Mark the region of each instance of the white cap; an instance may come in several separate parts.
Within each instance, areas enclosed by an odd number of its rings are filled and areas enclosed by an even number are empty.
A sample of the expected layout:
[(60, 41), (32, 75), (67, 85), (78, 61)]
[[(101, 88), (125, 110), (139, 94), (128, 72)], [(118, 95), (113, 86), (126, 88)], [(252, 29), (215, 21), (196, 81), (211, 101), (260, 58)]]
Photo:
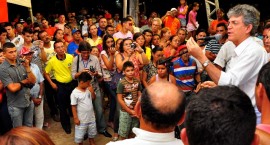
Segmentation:
[(177, 9), (175, 8), (171, 8), (171, 11), (175, 11), (173, 10), (177, 11)]

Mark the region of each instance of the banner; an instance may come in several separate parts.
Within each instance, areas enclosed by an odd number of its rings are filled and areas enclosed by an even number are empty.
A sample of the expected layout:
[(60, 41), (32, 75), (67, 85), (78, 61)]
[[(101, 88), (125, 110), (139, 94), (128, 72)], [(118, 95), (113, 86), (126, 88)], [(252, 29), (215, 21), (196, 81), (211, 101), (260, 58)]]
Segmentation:
[(0, 7), (1, 5), (0, 12), (0, 23), (4, 22), (8, 22), (8, 11), (7, 4), (7, 0), (0, 0)]

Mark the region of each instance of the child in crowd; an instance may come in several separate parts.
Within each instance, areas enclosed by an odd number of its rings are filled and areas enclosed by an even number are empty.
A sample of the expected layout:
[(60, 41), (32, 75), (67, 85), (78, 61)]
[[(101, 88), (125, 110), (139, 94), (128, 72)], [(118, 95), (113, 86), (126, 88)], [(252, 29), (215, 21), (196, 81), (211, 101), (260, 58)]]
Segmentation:
[(124, 78), (121, 79), (118, 84), (117, 91), (117, 95), (118, 101), (121, 107), (119, 121), (119, 129), (118, 133), (122, 140), (133, 136), (129, 133), (131, 133), (131, 129), (134, 127), (139, 127), (139, 121), (137, 117), (136, 116), (134, 109), (136, 104), (138, 100), (141, 95), (141, 90), (142, 88), (139, 80), (135, 78), (134, 71), (134, 65), (132, 62), (128, 61), (123, 64), (123, 66)]
[(73, 91), (71, 95), (71, 99), (72, 111), (74, 119), (75, 127), (75, 142), (81, 145), (83, 144), (84, 136), (87, 131), (88, 135), (90, 145), (95, 145), (94, 138), (96, 136), (97, 132), (95, 118), (94, 110), (93, 108), (92, 99), (95, 99), (95, 94), (90, 82), (92, 79), (91, 75), (87, 72), (83, 72), (79, 75), (78, 80), (78, 87), (76, 87)]
[[(170, 74), (169, 75), (168, 73), (167, 67), (166, 65), (166, 61), (165, 63), (164, 59), (159, 59), (157, 62), (157, 74), (150, 79), (149, 81), (149, 85), (155, 82), (156, 81), (168, 81), (176, 85), (176, 80), (174, 76)], [(168, 78), (168, 74), (169, 76), (169, 80)]]

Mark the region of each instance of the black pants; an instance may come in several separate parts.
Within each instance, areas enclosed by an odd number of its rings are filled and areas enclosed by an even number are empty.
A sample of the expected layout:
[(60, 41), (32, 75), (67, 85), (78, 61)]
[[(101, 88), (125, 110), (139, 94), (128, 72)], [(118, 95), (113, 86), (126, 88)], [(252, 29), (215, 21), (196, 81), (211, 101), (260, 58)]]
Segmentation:
[(7, 99), (5, 95), (3, 93), (3, 101), (4, 102), (0, 103), (0, 135), (2, 135), (6, 133), (7, 132), (12, 129), (12, 123), (11, 118), (8, 111), (7, 103)]
[(70, 97), (72, 90), (73, 92), (74, 86), (73, 81), (72, 81), (68, 83), (61, 83), (57, 81), (55, 81), (55, 85), (56, 84), (58, 88), (56, 93), (56, 97), (58, 102), (58, 106), (60, 114), (60, 118), (61, 124), (64, 129), (67, 128), (71, 128), (70, 119), (70, 115), (72, 115)]
[[(45, 92), (46, 98), (50, 111), (50, 115), (53, 116), (58, 114), (58, 108), (57, 110), (58, 103), (56, 97), (56, 91), (51, 87), (50, 83), (46, 80), (44, 80)], [(51, 80), (54, 81), (56, 80)]]

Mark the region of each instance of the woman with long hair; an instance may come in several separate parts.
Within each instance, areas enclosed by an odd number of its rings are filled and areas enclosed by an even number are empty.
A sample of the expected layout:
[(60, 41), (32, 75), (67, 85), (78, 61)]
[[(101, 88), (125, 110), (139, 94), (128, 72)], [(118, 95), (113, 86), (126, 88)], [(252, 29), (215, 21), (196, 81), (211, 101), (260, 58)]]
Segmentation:
[(98, 46), (96, 45), (102, 44), (102, 38), (98, 36), (98, 30), (96, 25), (94, 24), (89, 27), (89, 31), (88, 38), (85, 40), (92, 46)]
[(148, 85), (150, 85), (156, 81), (170, 81), (168, 82), (175, 84), (176, 86), (176, 79), (173, 75), (169, 74), (168, 69), (168, 68), (169, 67), (165, 66), (169, 64), (166, 64), (170, 62), (165, 62), (165, 60), (163, 59), (159, 59), (156, 64), (157, 66), (157, 74), (152, 77), (149, 81)]
[(169, 28), (165, 27), (161, 29), (161, 37), (159, 45), (161, 48), (164, 48), (168, 46), (170, 37), (171, 37), (171, 30)]
[(149, 80), (156, 74), (157, 74), (157, 71), (156, 64), (159, 59), (163, 58), (163, 49), (160, 47), (155, 47), (152, 51), (152, 55), (151, 60), (149, 64), (144, 66), (143, 68), (142, 75), (142, 84), (144, 85), (145, 89), (148, 85)]
[(113, 128), (114, 125), (113, 124), (116, 107), (116, 91), (111, 88), (110, 86), (112, 78), (111, 74), (115, 71), (115, 61), (114, 59), (116, 50), (115, 49), (115, 43), (113, 37), (110, 35), (105, 35), (103, 39), (103, 49), (101, 52), (100, 56), (101, 60), (101, 64), (103, 75), (104, 84), (106, 92), (107, 92), (110, 97), (110, 108), (108, 124), (110, 126)]
[(138, 32), (133, 35), (133, 40), (140, 45), (140, 46), (144, 51), (146, 55), (149, 60), (151, 59), (151, 48), (150, 47), (146, 47), (145, 44), (145, 37), (142, 33)]
[(167, 58), (171, 56), (175, 56), (176, 54), (177, 49), (179, 45), (180, 40), (178, 36), (176, 35), (174, 35), (170, 37), (169, 41), (169, 45), (163, 49), (164, 54), (165, 58)]

